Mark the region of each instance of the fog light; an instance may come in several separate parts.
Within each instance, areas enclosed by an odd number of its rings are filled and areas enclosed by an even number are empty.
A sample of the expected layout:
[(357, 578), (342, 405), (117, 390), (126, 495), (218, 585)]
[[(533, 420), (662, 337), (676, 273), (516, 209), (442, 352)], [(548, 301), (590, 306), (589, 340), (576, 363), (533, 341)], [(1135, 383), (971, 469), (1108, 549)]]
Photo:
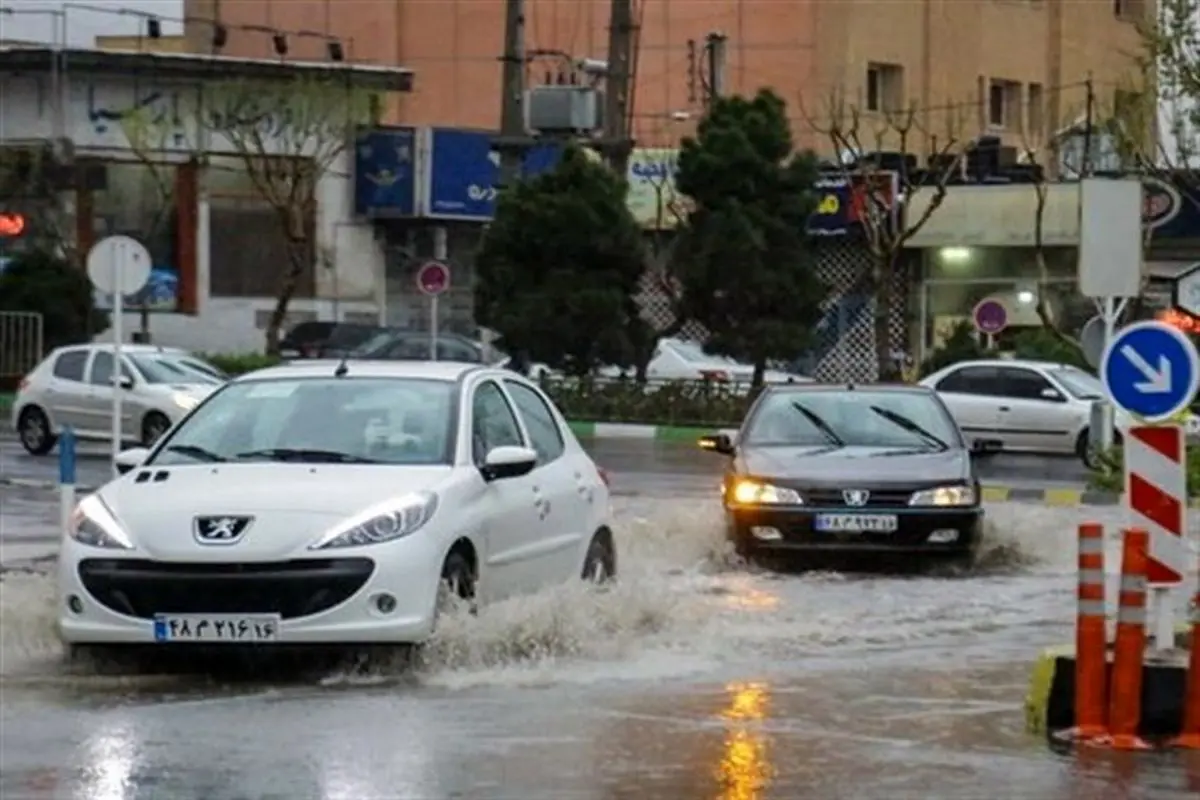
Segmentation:
[(377, 610), (384, 614), (390, 614), (396, 609), (397, 603), (395, 596), (386, 593), (374, 596), (373, 602)]
[(83, 612), (84, 608), (82, 601), (77, 595), (70, 595), (67, 600), (67, 606), (70, 611), (75, 614), (80, 614)]
[(762, 541), (778, 541), (783, 538), (781, 532), (776, 528), (768, 526), (752, 526), (750, 531), (753, 537)]
[(937, 529), (928, 538), (929, 543), (951, 543), (957, 541), (959, 537), (959, 532), (954, 529)]

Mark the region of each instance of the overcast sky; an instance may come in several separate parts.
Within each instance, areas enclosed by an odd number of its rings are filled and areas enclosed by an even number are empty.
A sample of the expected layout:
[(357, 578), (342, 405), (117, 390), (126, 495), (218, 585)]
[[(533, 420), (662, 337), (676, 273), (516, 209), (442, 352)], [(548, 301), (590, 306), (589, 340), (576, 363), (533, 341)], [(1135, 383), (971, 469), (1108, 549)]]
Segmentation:
[[(60, 0), (0, 0), (0, 8), (13, 8), (17, 14), (0, 13), (0, 39), (52, 42), (57, 18), (48, 14), (28, 13), (37, 9), (66, 9), (67, 43), (77, 46), (89, 46), (97, 35), (136, 35), (144, 21), (133, 15), (121, 16), (118, 11), (122, 9), (160, 14), (166, 17), (182, 17), (183, 0), (94, 0), (90, 3), (79, 4)], [(177, 23), (163, 22), (164, 34), (178, 33), (180, 27)], [(108, 14), (78, 7), (80, 4), (112, 9)]]

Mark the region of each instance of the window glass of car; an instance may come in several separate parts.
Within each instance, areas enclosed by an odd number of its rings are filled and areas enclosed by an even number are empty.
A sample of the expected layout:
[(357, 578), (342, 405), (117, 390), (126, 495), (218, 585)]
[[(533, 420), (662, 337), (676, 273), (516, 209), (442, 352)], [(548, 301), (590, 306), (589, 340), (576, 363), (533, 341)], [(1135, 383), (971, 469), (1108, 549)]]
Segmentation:
[[(105, 386), (113, 386), (113, 367), (114, 359), (111, 353), (104, 351), (96, 351), (92, 360), (89, 376), (89, 381), (92, 385)], [(127, 366), (122, 371), (125, 376), (132, 378)]]
[(730, 357), (705, 353), (701, 345), (697, 343), (683, 340), (674, 339), (660, 342), (660, 344), (675, 353), (684, 360), (690, 363), (712, 363), (739, 364), (736, 360)]
[(1098, 399), (1104, 396), (1104, 389), (1100, 380), (1089, 373), (1074, 367), (1064, 366), (1049, 370), (1051, 376), (1072, 396), (1079, 399)]
[(1000, 367), (998, 371), (999, 384), (997, 395), (1014, 399), (1039, 400), (1045, 400), (1050, 399), (1043, 393), (1047, 390), (1057, 391), (1044, 376), (1032, 370), (1014, 367)]
[(524, 444), (516, 416), (500, 388), (492, 380), (481, 384), (476, 388), (472, 404), (472, 435), (473, 457), (477, 463), (482, 463), (488, 451), (501, 446), (520, 446)]
[(189, 358), (167, 353), (156, 353), (152, 354), (134, 354), (129, 356), (129, 361), (148, 384), (196, 384), (213, 385), (222, 383), (223, 379), (219, 377), (219, 371), (215, 368)]
[(399, 465), (451, 464), (455, 445), (454, 426), (455, 387), (453, 382), (410, 378), (312, 378), (235, 381), (218, 390), (168, 435), (150, 463), (161, 465), (235, 461), (275, 460), (308, 463), (360, 462)]
[(996, 394), (998, 390), (998, 377), (996, 368), (988, 366), (970, 366), (957, 369), (944, 376), (936, 385), (936, 390), (942, 392), (982, 395), (989, 395)]
[(564, 453), (565, 444), (555, 416), (547, 404), (536, 391), (518, 382), (506, 380), (505, 385), (525, 424), (533, 448), (538, 454), (540, 463), (547, 463), (556, 459)]
[(855, 389), (851, 391), (778, 391), (765, 394), (747, 423), (744, 439), (747, 443), (760, 446), (831, 447), (854, 446), (940, 449), (944, 446), (962, 447), (962, 440), (954, 421), (934, 394), (915, 391), (876, 391)]
[(82, 382), (84, 378), (84, 371), (89, 352), (85, 350), (75, 350), (62, 353), (57, 357), (53, 366), (53, 376), (58, 379)]

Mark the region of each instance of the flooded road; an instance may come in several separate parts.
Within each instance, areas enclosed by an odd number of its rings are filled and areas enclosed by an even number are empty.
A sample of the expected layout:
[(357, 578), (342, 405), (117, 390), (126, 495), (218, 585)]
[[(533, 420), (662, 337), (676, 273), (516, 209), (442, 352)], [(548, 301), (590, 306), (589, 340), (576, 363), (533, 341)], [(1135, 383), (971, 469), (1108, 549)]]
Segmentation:
[[(52, 627), (52, 585), (44, 563), (0, 575), (0, 798), (352, 800), (706, 798), (727, 800), (819, 798), (1183, 798), (1200, 791), (1200, 759), (1167, 754), (1057, 756), (1023, 732), (1022, 706), (1031, 660), (1040, 647), (1072, 638), (1076, 523), (1088, 518), (1117, 528), (1118, 510), (1047, 508), (1012, 503), (992, 505), (981, 564), (969, 573), (913, 576), (779, 575), (745, 567), (728, 554), (712, 494), (674, 494), (675, 478), (649, 468), (639, 495), (614, 499), (622, 569), (619, 583), (602, 592), (576, 584), (448, 619), (415, 667), (334, 670), (312, 681), (75, 674), (64, 667)], [(50, 535), (54, 526), (52, 494), (0, 495), (0, 537)], [(1109, 572), (1116, 570), (1116, 539), (1110, 537)], [(705, 486), (711, 477), (698, 472), (690, 485)], [(21, 503), (17, 526), (6, 512)]]

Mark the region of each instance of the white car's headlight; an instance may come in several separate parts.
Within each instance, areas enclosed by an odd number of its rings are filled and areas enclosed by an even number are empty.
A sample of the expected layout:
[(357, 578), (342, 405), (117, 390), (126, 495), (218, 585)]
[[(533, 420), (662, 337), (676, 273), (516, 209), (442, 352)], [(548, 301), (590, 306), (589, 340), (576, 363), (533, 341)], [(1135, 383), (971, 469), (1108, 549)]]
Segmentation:
[(181, 409), (186, 411), (190, 410), (199, 404), (199, 400), (193, 396), (175, 392), (172, 396), (173, 403)]
[(914, 492), (909, 501), (909, 506), (926, 506), (943, 507), (972, 506), (976, 504), (978, 500), (974, 486), (958, 485), (946, 486)]
[(801, 505), (803, 501), (799, 493), (795, 490), (749, 479), (741, 479), (734, 484), (731, 494), (733, 502), (740, 505)]
[(92, 547), (114, 549), (133, 549), (133, 542), (98, 494), (88, 496), (78, 503), (71, 516), (68, 531), (71, 538), (80, 543)]
[(311, 549), (322, 549), (371, 545), (398, 539), (412, 534), (425, 525), (437, 510), (438, 496), (431, 492), (420, 492), (396, 503), (392, 503), (385, 507), (375, 507), (338, 526), (322, 537)]

